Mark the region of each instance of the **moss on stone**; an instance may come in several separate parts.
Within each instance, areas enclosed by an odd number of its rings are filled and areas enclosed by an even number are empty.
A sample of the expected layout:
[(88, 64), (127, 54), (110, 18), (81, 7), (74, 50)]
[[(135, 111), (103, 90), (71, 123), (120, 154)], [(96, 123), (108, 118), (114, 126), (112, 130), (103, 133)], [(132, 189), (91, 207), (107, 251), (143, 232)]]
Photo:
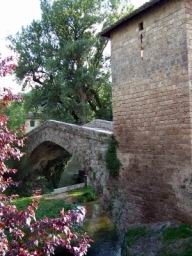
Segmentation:
[(129, 229), (126, 234), (123, 245), (122, 250), (122, 256), (146, 256), (150, 255), (159, 256), (192, 256), (192, 226), (185, 224), (178, 225), (174, 224), (169, 224), (164, 224), (144, 226), (138, 226), (134, 228)]
[(183, 239), (187, 238), (192, 237), (192, 226), (186, 224), (182, 224), (176, 227), (172, 227), (166, 228), (163, 232), (162, 236), (163, 242), (169, 243), (174, 242), (174, 241), (179, 239)]
[(146, 227), (136, 227), (138, 228), (133, 228), (128, 230), (126, 236), (126, 243), (128, 246), (132, 246), (138, 239), (147, 235), (149, 231), (148, 230)]

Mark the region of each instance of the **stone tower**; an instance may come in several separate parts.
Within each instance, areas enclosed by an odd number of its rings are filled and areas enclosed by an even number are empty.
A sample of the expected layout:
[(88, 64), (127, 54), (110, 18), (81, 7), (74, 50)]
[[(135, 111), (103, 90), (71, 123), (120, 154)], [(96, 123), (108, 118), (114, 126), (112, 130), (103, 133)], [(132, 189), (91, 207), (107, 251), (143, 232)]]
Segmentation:
[(192, 86), (191, 82), (192, 76), (192, 0), (152, 0), (104, 31), (102, 35), (111, 39), (112, 51), (113, 104), (114, 124), (114, 132), (119, 144), (119, 157), (123, 165), (120, 174), (118, 182), (119, 192), (113, 206), (114, 215), (125, 228), (127, 224), (161, 222), (169, 220), (188, 221), (192, 222)]

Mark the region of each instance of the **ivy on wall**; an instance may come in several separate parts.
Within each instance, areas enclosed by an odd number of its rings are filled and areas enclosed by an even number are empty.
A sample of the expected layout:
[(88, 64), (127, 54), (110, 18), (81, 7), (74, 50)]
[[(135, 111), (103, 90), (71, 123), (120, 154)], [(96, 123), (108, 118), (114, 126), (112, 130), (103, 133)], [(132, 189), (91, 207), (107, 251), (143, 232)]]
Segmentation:
[(108, 151), (107, 149), (106, 158), (106, 165), (109, 171), (111, 176), (113, 177), (117, 177), (119, 176), (119, 172), (121, 165), (121, 163), (117, 156), (117, 153), (118, 143), (114, 136), (112, 136), (109, 142)]

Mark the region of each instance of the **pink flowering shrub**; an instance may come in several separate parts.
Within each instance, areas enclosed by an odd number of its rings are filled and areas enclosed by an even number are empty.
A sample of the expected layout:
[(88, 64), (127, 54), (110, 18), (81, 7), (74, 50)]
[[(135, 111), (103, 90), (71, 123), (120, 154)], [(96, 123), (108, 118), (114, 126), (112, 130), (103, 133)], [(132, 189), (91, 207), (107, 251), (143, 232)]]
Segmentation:
[[(76, 256), (85, 256), (90, 245), (90, 239), (86, 234), (79, 232), (76, 226), (80, 220), (80, 212), (74, 210), (66, 212), (62, 209), (58, 218), (45, 218), (40, 220), (36, 220), (35, 213), (38, 206), (38, 200), (34, 199), (31, 205), (29, 205), (24, 211), (18, 211), (12, 200), (17, 196), (8, 196), (4, 193), (8, 187), (14, 183), (10, 176), (17, 171), (8, 167), (6, 163), (10, 159), (20, 159), (22, 155), (20, 149), (24, 144), (24, 138), (17, 138), (17, 132), (10, 131), (7, 126), (8, 118), (0, 110), (0, 256), (34, 256), (53, 255), (56, 248), (60, 246), (65, 248), (72, 254)], [(7, 58), (6, 60), (0, 61), (0, 77), (10, 73), (16, 66), (11, 63), (13, 58)], [(12, 94), (10, 90), (5, 90), (3, 94), (3, 99), (1, 99), (1, 106), (6, 107), (12, 101), (16, 101), (21, 100), (21, 98)]]
[(8, 74), (11, 74), (12, 72), (16, 67), (16, 66), (14, 62), (13, 57), (7, 57), (7, 58), (0, 60), (0, 77), (4, 77)]

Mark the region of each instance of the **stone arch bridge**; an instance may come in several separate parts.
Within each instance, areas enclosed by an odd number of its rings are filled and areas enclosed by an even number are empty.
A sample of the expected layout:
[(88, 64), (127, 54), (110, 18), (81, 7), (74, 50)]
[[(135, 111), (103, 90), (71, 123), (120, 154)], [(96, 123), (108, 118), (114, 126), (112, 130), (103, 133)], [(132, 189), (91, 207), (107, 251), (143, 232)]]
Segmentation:
[(27, 145), (27, 149), (29, 157), (36, 152), (39, 155), (43, 154), (41, 147), (41, 145), (54, 145), (61, 148), (65, 150), (71, 154), (76, 156), (78, 160), (81, 164), (83, 169), (86, 170), (87, 176), (87, 182), (98, 190), (102, 192), (107, 182), (108, 178), (108, 172), (106, 166), (105, 157), (108, 146), (109, 140), (113, 134), (112, 129), (112, 122), (101, 120), (96, 120), (86, 125), (82, 126), (51, 120), (44, 123), (44, 124), (38, 127), (27, 134), (28, 141)]

